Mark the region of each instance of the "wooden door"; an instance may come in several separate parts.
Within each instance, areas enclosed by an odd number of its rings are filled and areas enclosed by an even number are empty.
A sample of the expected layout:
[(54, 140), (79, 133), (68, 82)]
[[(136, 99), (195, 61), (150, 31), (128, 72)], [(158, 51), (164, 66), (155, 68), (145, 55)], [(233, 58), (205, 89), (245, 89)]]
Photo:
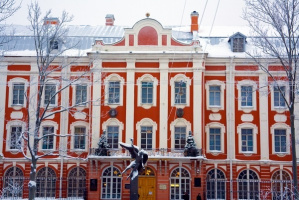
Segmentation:
[(139, 200), (155, 200), (156, 198), (156, 182), (155, 177), (139, 177), (138, 180), (138, 184), (139, 190), (138, 189), (139, 196), (140, 194)]

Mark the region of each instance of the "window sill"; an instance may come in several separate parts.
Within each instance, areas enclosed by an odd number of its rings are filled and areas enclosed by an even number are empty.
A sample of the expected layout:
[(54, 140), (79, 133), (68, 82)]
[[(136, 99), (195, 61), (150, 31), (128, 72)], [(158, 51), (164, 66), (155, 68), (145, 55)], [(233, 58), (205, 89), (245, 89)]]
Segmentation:
[(241, 106), (240, 110), (241, 110), (246, 113), (249, 113), (253, 111), (254, 110), (256, 109), (252, 106)]
[(19, 149), (8, 149), (9, 152), (13, 154), (17, 154), (21, 152), (21, 150)]
[(217, 156), (223, 152), (221, 151), (216, 151), (212, 150), (212, 151), (207, 152), (210, 153), (214, 156)]
[(241, 152), (246, 156), (251, 156), (256, 153), (254, 152)]
[(285, 113), (283, 112), (287, 111), (287, 107), (274, 107), (274, 110), (278, 113)]
[(145, 109), (149, 109), (155, 105), (151, 104), (140, 104), (139, 106)]
[(211, 110), (213, 112), (219, 112), (219, 110), (224, 109), (220, 106), (210, 106), (209, 105), (208, 110)]
[(284, 157), (289, 154), (286, 152), (275, 152), (275, 154), (279, 157)]
[(10, 106), (15, 110), (21, 110), (24, 106), (20, 104), (14, 104)]

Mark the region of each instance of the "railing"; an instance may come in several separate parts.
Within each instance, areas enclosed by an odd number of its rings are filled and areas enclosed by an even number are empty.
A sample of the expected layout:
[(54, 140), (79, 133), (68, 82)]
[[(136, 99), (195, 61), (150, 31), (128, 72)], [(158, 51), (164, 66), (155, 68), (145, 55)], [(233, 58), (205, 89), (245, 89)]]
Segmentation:
[[(173, 149), (165, 148), (161, 148), (157, 149), (145, 149), (145, 150), (148, 154), (149, 157), (185, 157), (184, 154), (184, 150)], [(108, 155), (106, 156), (119, 157), (130, 156), (130, 153), (124, 149), (109, 149), (108, 151)], [(90, 151), (90, 155), (94, 156), (98, 156), (96, 152), (96, 148), (91, 148)], [(203, 155), (201, 149), (198, 149), (199, 153), (199, 156)]]

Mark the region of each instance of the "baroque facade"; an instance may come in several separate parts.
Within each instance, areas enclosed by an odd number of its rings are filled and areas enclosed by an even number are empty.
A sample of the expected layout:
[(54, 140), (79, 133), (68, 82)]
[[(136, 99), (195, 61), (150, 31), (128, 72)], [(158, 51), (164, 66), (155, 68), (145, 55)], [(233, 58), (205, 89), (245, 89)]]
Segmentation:
[[(211, 35), (204, 32), (198, 25), (198, 12), (191, 12), (191, 27), (164, 27), (157, 21), (148, 17), (139, 21), (132, 27), (114, 26), (114, 15), (106, 15), (106, 26), (71, 26), (67, 37), (74, 42), (80, 42), (80, 54), (66, 56), (53, 62), (53, 66), (60, 64), (61, 60), (71, 63), (70, 67), (53, 74), (53, 78), (45, 88), (44, 104), (48, 103), (46, 95), (50, 95), (61, 87), (62, 77), (72, 78), (84, 72), (89, 72), (78, 82), (51, 99), (50, 105), (71, 106), (78, 102), (93, 101), (65, 112), (55, 114), (42, 123), (40, 134), (54, 133), (60, 135), (70, 133), (70, 137), (49, 137), (43, 140), (38, 148), (42, 151), (65, 149), (65, 156), (50, 155), (39, 160), (37, 171), (37, 197), (71, 198), (88, 196), (88, 199), (129, 199), (129, 186), (128, 173), (120, 175), (130, 162), (128, 153), (120, 149), (118, 142), (130, 143), (130, 138), (134, 138), (134, 144), (146, 150), (150, 156), (144, 172), (139, 177), (139, 189), (140, 199), (181, 199), (186, 191), (193, 200), (199, 194), (206, 199), (258, 199), (264, 197), (281, 199), (280, 195), (286, 192), (286, 187), (292, 188), (292, 174), (289, 119), (285, 104), (278, 90), (287, 91), (287, 84), (283, 79), (284, 73), (275, 61), (267, 67), (278, 77), (282, 77), (280, 85), (273, 85), (267, 75), (243, 52), (250, 47), (250, 38), (240, 30), (221, 30)], [(2, 85), (0, 89), (1, 96), (0, 125), (1, 150), (0, 167), (0, 184), (6, 197), (16, 196), (28, 198), (27, 184), (30, 171), (30, 164), (19, 151), (18, 135), (26, 128), (27, 108), (30, 112), (35, 108), (34, 104), (27, 103), (24, 94), (34, 94), (38, 86), (34, 84), (37, 68), (33, 52), (32, 35), (17, 32), (23, 27), (17, 27), (16, 36), (17, 42), (2, 60), (0, 78)], [(201, 155), (194, 157), (186, 157), (183, 152), (189, 132), (193, 137)], [(108, 156), (97, 154), (98, 143), (104, 131), (110, 148)], [(10, 185), (25, 186), (14, 194), (9, 190), (4, 190)], [(58, 40), (53, 49), (59, 49), (62, 44)]]

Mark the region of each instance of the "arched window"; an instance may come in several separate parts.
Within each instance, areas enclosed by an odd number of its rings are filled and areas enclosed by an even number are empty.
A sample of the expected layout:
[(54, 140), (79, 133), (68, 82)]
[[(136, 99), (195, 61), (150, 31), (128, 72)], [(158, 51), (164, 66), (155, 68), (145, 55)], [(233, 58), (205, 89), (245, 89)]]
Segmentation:
[(116, 167), (111, 166), (109, 167), (103, 171), (102, 178), (102, 199), (121, 199), (121, 184), (122, 176), (120, 172)]
[(4, 186), (2, 190), (2, 193), (3, 197), (7, 198), (12, 197), (22, 197), (23, 185), (23, 173), (21, 169), (17, 167), (11, 167), (5, 172), (4, 179)]
[(68, 197), (79, 197), (83, 198), (84, 196), (84, 192), (86, 189), (86, 172), (83, 168), (79, 167), (76, 167), (69, 172), (68, 179)]
[(36, 181), (37, 179), (36, 197), (55, 197), (56, 179), (56, 175), (54, 170), (48, 167), (44, 167), (37, 172), (37, 176)]
[(238, 191), (239, 199), (259, 199), (259, 180), (257, 175), (254, 171), (247, 169), (249, 170), (244, 170), (239, 174), (238, 179)]
[(155, 174), (153, 170), (149, 167), (145, 167), (145, 169), (141, 171), (139, 171), (139, 175), (142, 176), (155, 176)]
[(207, 175), (207, 199), (225, 199), (225, 177), (224, 173), (220, 170), (215, 168), (215, 169), (209, 171)]
[(191, 186), (190, 181), (190, 175), (188, 171), (186, 169), (179, 167), (172, 171), (170, 181), (171, 188), (170, 192), (171, 200), (180, 199), (182, 199), (183, 195), (186, 193), (190, 195), (190, 190)]
[(286, 172), (282, 170), (278, 170), (280, 171), (276, 171), (272, 176), (272, 194), (273, 199), (277, 200), (290, 199), (291, 199), (292, 187), (292, 181), (290, 175)]

